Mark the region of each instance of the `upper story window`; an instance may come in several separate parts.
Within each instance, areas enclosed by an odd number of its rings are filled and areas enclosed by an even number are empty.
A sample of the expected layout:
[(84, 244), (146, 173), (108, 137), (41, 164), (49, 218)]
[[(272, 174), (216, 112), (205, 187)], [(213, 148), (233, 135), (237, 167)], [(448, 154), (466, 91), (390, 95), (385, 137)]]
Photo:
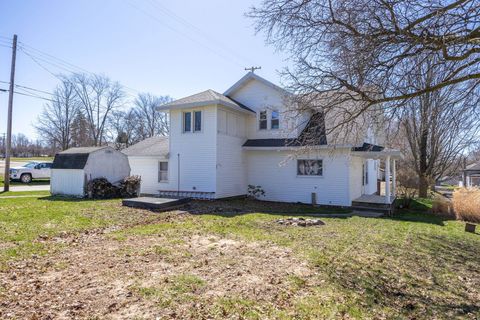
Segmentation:
[(279, 129), (279, 112), (277, 110), (273, 110), (271, 114), (271, 129)]
[(191, 132), (191, 123), (192, 113), (190, 112), (186, 112), (184, 113), (183, 114), (183, 132)]
[(194, 131), (201, 131), (202, 129), (202, 117), (201, 119), (202, 114), (201, 111), (195, 111), (194, 114)]
[(192, 112), (184, 112), (183, 115), (183, 132), (198, 132), (202, 130), (202, 115), (201, 111), (196, 111)]
[(262, 130), (266, 130), (267, 128), (267, 112), (265, 111), (261, 111), (259, 115), (259, 129)]

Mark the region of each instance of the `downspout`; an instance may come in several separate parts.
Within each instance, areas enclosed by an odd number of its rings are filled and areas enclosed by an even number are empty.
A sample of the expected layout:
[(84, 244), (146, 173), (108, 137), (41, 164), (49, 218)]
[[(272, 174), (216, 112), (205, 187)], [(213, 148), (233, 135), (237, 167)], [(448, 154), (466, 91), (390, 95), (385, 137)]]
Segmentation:
[(180, 155), (178, 152), (177, 157), (177, 195), (179, 198), (180, 192)]

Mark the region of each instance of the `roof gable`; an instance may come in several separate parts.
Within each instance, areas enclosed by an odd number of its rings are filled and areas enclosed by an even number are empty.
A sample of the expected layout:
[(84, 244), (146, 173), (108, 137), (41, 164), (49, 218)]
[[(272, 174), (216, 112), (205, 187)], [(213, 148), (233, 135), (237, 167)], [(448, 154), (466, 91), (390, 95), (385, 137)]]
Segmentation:
[(253, 110), (242, 104), (228, 97), (213, 90), (210, 89), (184, 98), (176, 100), (158, 107), (157, 108), (158, 111), (172, 109), (195, 107), (218, 104), (240, 111), (254, 112)]
[(229, 96), (233, 95), (236, 91), (243, 87), (244, 85), (250, 81), (255, 80), (276, 90), (283, 94), (290, 94), (286, 90), (263, 78), (253, 72), (249, 72), (223, 93), (225, 96)]

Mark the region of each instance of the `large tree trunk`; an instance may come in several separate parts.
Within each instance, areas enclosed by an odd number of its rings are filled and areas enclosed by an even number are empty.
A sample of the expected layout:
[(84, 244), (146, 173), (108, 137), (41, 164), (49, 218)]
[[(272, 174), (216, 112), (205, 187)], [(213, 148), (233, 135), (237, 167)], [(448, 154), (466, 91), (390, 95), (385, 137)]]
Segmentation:
[(426, 198), (428, 195), (429, 181), (430, 181), (429, 177), (424, 174), (420, 174), (419, 177), (419, 186), (418, 184), (419, 197), (424, 198)]

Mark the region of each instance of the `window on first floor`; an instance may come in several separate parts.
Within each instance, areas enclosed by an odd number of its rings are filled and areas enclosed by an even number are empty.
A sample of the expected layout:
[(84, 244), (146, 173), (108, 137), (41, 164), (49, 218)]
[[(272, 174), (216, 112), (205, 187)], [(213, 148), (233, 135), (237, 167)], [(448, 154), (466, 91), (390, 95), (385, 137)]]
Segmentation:
[(273, 110), (271, 114), (271, 129), (279, 129), (279, 112), (275, 110)]
[(261, 111), (259, 114), (259, 129), (262, 130), (266, 130), (267, 128), (267, 112), (265, 111)]
[(321, 160), (297, 160), (297, 175), (302, 176), (322, 176), (323, 174), (323, 160), (319, 159)]
[(167, 182), (168, 180), (168, 162), (164, 161), (160, 162), (159, 162), (158, 181), (159, 182)]

